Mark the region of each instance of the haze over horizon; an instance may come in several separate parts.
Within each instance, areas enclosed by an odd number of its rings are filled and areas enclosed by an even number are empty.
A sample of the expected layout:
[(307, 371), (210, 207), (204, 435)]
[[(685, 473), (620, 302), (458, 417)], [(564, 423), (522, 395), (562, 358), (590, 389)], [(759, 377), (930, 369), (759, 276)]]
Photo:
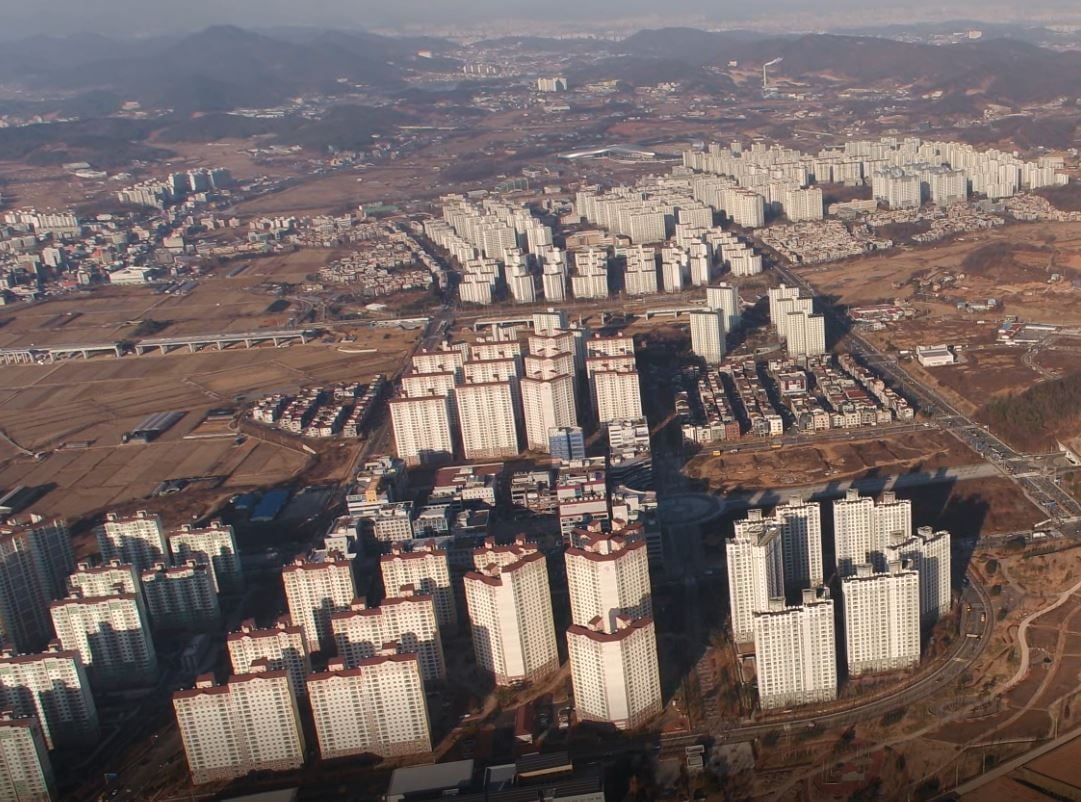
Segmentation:
[(915, 0), (898, 9), (869, 8), (857, 0), (831, 0), (823, 4), (794, 0), (763, 0), (752, 5), (724, 0), (671, 0), (661, 8), (645, 0), (596, 0), (590, 3), (554, 0), (544, 3), (528, 3), (523, 0), (472, 0), (466, 3), (433, 3), (426, 0), (400, 0), (392, 5), (376, 0), (314, 0), (299, 4), (293, 0), (192, 0), (166, 5), (136, 0), (55, 0), (47, 17), (25, 0), (0, 0), (6, 23), (1, 38), (10, 39), (34, 35), (96, 33), (119, 37), (191, 32), (211, 25), (232, 24), (250, 28), (289, 27), (333, 27), (418, 32), (456, 30), (462, 33), (475, 25), (478, 32), (506, 29), (516, 24), (528, 25), (530, 30), (582, 29), (597, 30), (699, 23), (713, 27), (753, 27), (769, 30), (841, 29), (852, 26), (966, 19), (990, 22), (1066, 23), (1081, 20), (1076, 4), (1062, 0), (1039, 0), (1023, 4), (1014, 0), (982, 4), (966, 1), (945, 6), (925, 0)]

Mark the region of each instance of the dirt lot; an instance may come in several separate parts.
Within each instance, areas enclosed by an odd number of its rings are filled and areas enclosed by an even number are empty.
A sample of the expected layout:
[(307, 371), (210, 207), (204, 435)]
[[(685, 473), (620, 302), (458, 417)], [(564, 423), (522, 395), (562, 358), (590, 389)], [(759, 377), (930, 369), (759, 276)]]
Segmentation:
[[(302, 386), (369, 379), (377, 373), (392, 374), (415, 342), (418, 331), (341, 327), (322, 340), (287, 348), (235, 346), (223, 351), (175, 352), (73, 360), (51, 364), (0, 367), (0, 430), (28, 452), (52, 452), (39, 461), (23, 455), (6, 443), (0, 450), (0, 487), (39, 486), (48, 491), (35, 505), (35, 510), (71, 516), (141, 498), (165, 479), (209, 475), (227, 477), (223, 490), (287, 482), (307, 465), (312, 457), (298, 449), (251, 438), (237, 446), (231, 437), (189, 441), (182, 438), (196, 428), (207, 410), (278, 391), (291, 392)], [(189, 297), (160, 296), (142, 288), (115, 288), (12, 310), (0, 333), (1, 344), (112, 342), (129, 335), (135, 326), (127, 320), (153, 316), (173, 321), (163, 333), (206, 332), (217, 326), (230, 330), (250, 330), (284, 325), (284, 313), (243, 318), (243, 309), (264, 308), (267, 301), (243, 290), (270, 275), (283, 276), (309, 268), (296, 259), (264, 260), (237, 279), (209, 278)], [(121, 444), (121, 436), (152, 413), (177, 410), (186, 413), (177, 425), (151, 444)], [(218, 308), (229, 309), (225, 323), (218, 323)], [(337, 341), (344, 333), (356, 338), (347, 343)]]
[(905, 473), (914, 469), (933, 469), (980, 463), (981, 458), (954, 438), (936, 430), (892, 436), (870, 436), (865, 440), (807, 445), (774, 450), (724, 454), (720, 456), (699, 455), (687, 463), (686, 472), (690, 477), (706, 480), (713, 492), (726, 492), (736, 488), (747, 489), (797, 486), (858, 477), (875, 470), (882, 475)]
[[(995, 396), (1018, 393), (1043, 380), (1044, 376), (1024, 363), (1024, 349), (1007, 346), (990, 346), (977, 350), (965, 350), (959, 364), (922, 370), (920, 375), (928, 375), (939, 385), (948, 388), (970, 403), (972, 409), (978, 408)], [(915, 369), (913, 364), (905, 367)]]
[[(940, 301), (927, 306), (946, 317), (967, 316), (950, 308), (955, 297), (970, 301), (993, 297), (1003, 302), (1003, 311), (1034, 321), (1068, 324), (1081, 324), (1081, 291), (1072, 287), (1069, 280), (1081, 276), (1081, 223), (1040, 223), (1010, 226), (999, 230), (969, 235), (943, 245), (896, 251), (807, 270), (804, 275), (824, 294), (834, 296), (843, 304), (855, 305), (913, 297), (915, 287), (907, 281), (914, 276), (945, 272), (959, 276), (956, 284), (946, 288)], [(1047, 283), (1051, 274), (1058, 272), (1065, 280), (1054, 284)]]

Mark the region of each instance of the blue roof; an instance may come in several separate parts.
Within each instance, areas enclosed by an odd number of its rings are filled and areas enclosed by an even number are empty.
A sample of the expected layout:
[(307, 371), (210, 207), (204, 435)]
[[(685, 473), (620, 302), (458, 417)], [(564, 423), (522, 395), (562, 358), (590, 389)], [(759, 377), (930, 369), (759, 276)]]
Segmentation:
[(266, 492), (256, 506), (252, 514), (252, 521), (269, 521), (274, 519), (281, 510), (289, 496), (289, 491), (278, 489)]

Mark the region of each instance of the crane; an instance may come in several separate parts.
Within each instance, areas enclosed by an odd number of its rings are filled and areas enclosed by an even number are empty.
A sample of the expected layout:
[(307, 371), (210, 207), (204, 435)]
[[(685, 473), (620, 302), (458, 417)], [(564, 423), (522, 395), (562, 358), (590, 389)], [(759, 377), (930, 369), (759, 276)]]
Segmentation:
[(764, 64), (762, 68), (762, 89), (765, 93), (768, 89), (768, 78), (767, 69), (783, 61), (783, 57), (778, 57)]

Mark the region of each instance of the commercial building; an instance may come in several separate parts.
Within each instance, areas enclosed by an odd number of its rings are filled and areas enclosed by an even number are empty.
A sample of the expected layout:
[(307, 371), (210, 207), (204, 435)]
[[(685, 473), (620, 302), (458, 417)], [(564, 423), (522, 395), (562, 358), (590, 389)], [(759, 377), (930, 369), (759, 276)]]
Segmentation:
[(612, 631), (602, 627), (599, 617), (592, 626), (572, 624), (566, 633), (577, 717), (581, 720), (610, 723), (619, 729), (635, 729), (645, 725), (663, 711), (654, 621), (649, 617), (634, 619), (618, 615)]
[(932, 625), (941, 617), (949, 613), (952, 602), (951, 577), (951, 541), (950, 532), (943, 530), (936, 531), (930, 526), (920, 526), (914, 534), (904, 537), (896, 533), (891, 536), (891, 542), (885, 549), (886, 561), (904, 561), (919, 574), (920, 602), (920, 620), (924, 627)]
[(7, 802), (47, 802), (56, 798), (55, 779), (45, 743), (38, 720), (33, 716), (16, 716), (7, 711), (0, 711), (0, 800)]
[(301, 628), (309, 649), (314, 652), (332, 648), (334, 641), (330, 618), (333, 613), (348, 611), (357, 595), (351, 561), (343, 559), (310, 560), (299, 556), (289, 565), (282, 567), (282, 577), (289, 614), (293, 623)]
[(180, 691), (174, 694), (172, 702), (194, 785), (246, 776), (252, 771), (286, 771), (302, 768), (305, 757), (305, 741), (295, 698), (287, 671), (268, 670), (257, 663), (251, 673), (232, 676), (223, 686), (215, 685), (212, 675), (201, 676), (193, 689)]
[(218, 595), (215, 591), (211, 566), (190, 560), (182, 565), (168, 567), (160, 563), (142, 573), (140, 579), (151, 623), (154, 629), (204, 629), (217, 627), (221, 617)]
[(184, 524), (170, 534), (168, 542), (174, 565), (184, 565), (190, 560), (211, 566), (216, 589), (223, 594), (236, 594), (243, 590), (244, 582), (240, 556), (233, 527), (215, 519), (201, 529)]
[(732, 636), (735, 643), (747, 643), (755, 639), (754, 614), (769, 608), (770, 600), (784, 595), (783, 557), (782, 548), (782, 527), (775, 520), (763, 519), (737, 522), (734, 538), (726, 543), (727, 566)]
[(841, 580), (847, 665), (850, 676), (911, 668), (918, 664), (920, 655), (920, 609), (919, 577), (917, 572), (906, 568), (899, 561), (888, 564), (886, 572), (876, 574), (870, 564), (856, 565), (856, 573)]
[(63, 651), (54, 642), (49, 650), (38, 654), (17, 655), (9, 650), (0, 652), (0, 710), (6, 710), (20, 716), (37, 716), (47, 748), (95, 745), (100, 735), (99, 717), (80, 655), (73, 651)]
[(760, 706), (764, 710), (831, 701), (837, 696), (836, 651), (833, 604), (825, 588), (804, 590), (802, 605), (787, 608), (781, 598), (772, 598), (768, 608), (754, 614), (753, 622), (757, 678)]
[(308, 685), (320, 755), (324, 760), (368, 753), (388, 757), (431, 752), (430, 724), (420, 667), (415, 654), (381, 653), (364, 659), (350, 669), (343, 660), (331, 660), (327, 671), (309, 676)]
[(123, 515), (112, 512), (106, 513), (104, 521), (95, 531), (102, 560), (106, 562), (116, 561), (131, 564), (138, 573), (166, 560), (169, 553), (167, 545), (165, 529), (159, 516), (143, 511), (139, 511), (131, 515)]
[(380, 566), (386, 599), (394, 598), (414, 592), (432, 597), (437, 623), (442, 632), (450, 631), (457, 626), (457, 613), (455, 595), (451, 582), (447, 552), (433, 540), (412, 543), (412, 548), (408, 550), (401, 544), (394, 544), (389, 554), (380, 556)]
[(306, 694), (306, 680), (311, 671), (311, 663), (307, 643), (302, 628), (294, 625), (287, 616), (282, 616), (273, 627), (258, 629), (253, 619), (242, 621), (239, 630), (227, 635), (226, 642), (233, 673), (239, 675), (249, 674), (257, 663), (272, 671), (287, 671), (294, 694), (299, 698)]
[(506, 686), (534, 682), (554, 672), (559, 666), (546, 561), (543, 553), (520, 536), (513, 545), (498, 546), (490, 539), (473, 554), (475, 569), (464, 576), (465, 592), (477, 665), (490, 674), (497, 685)]
[(726, 353), (726, 313), (722, 311), (694, 310), (689, 315), (692, 351), (710, 365), (720, 364), (724, 360)]
[(451, 459), (454, 454), (454, 441), (452, 437), (449, 399), (444, 395), (433, 395), (427, 397), (391, 399), (389, 406), (397, 455), (409, 466), (437, 463)]
[(108, 596), (86, 597), (74, 592), (69, 598), (53, 602), (49, 608), (57, 638), (65, 651), (78, 652), (83, 665), (87, 668), (95, 688), (110, 689), (154, 684), (158, 678), (157, 659), (141, 595), (137, 593), (116, 593)]
[(66, 596), (67, 579), (76, 565), (67, 528), (63, 521), (32, 515), (27, 518), (11, 520), (0, 527), (0, 640), (21, 652), (29, 652), (42, 648), (53, 636), (49, 613), (49, 601)]
[(355, 600), (350, 610), (331, 614), (331, 624), (338, 655), (349, 669), (358, 666), (365, 660), (381, 654), (385, 644), (396, 643), (401, 654), (416, 654), (423, 679), (427, 682), (443, 681), (446, 675), (444, 655), (432, 597), (412, 593), (406, 585), (406, 592), (392, 598), (385, 598), (378, 607), (368, 608), (363, 600)]

